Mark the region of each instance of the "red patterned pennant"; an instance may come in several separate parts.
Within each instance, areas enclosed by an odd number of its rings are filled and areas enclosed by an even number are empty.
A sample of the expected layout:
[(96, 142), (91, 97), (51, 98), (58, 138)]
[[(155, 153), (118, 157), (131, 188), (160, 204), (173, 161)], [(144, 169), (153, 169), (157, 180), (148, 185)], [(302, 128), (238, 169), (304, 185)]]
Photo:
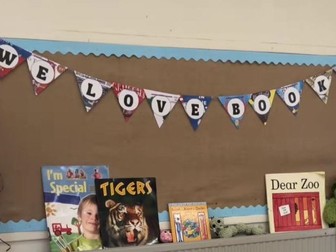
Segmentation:
[(26, 51), (19, 47), (0, 39), (0, 79), (5, 77), (10, 73), (17, 67), (23, 63), (31, 54), (30, 52)]
[(61, 65), (55, 62), (38, 55), (32, 54), (27, 60), (28, 67), (32, 77), (32, 83), (34, 90), (35, 95), (38, 95), (51, 85), (51, 83), (63, 73), (67, 70), (67, 67)]
[(113, 83), (113, 90), (115, 95), (118, 100), (121, 109), (124, 116), (125, 121), (127, 122), (134, 113), (135, 111), (145, 99), (145, 94), (144, 89), (133, 87), (127, 85), (114, 82)]

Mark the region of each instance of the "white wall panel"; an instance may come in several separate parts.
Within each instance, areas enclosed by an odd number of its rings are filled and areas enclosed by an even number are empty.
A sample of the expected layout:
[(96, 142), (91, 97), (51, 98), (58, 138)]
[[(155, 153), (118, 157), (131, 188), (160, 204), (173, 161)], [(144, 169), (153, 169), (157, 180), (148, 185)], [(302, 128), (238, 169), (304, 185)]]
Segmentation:
[(171, 0), (167, 1), (157, 0), (60, 0), (56, 1), (46, 0), (14, 0), (8, 1), (0, 0), (1, 12), (0, 19), (1, 25), (1, 36), (7, 38), (23, 38), (53, 40), (101, 42), (119, 44), (198, 48), (298, 53), (336, 55), (336, 34), (334, 30), (336, 18), (336, 0), (322, 0), (318, 1), (310, 0), (244, 0), (240, 1), (230, 0)]

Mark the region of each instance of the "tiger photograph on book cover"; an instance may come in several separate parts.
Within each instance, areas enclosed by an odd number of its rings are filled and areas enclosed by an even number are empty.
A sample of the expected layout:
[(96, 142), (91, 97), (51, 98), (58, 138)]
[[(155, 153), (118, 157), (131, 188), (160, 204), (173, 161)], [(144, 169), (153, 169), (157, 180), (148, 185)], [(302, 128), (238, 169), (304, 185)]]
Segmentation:
[(131, 206), (120, 203), (116, 203), (111, 200), (107, 200), (105, 204), (108, 209), (109, 207), (109, 213), (108, 217), (106, 221), (106, 230), (109, 235), (110, 239), (109, 238), (110, 245), (121, 246), (125, 246), (133, 244), (136, 245), (146, 245), (148, 238), (148, 227), (145, 216), (143, 214), (143, 207), (140, 205), (135, 205)]
[(159, 233), (159, 227), (157, 207), (155, 179), (151, 178), (134, 178), (130, 179), (99, 179), (95, 181), (101, 228), (101, 234), (104, 247), (119, 247), (145, 245), (158, 243)]

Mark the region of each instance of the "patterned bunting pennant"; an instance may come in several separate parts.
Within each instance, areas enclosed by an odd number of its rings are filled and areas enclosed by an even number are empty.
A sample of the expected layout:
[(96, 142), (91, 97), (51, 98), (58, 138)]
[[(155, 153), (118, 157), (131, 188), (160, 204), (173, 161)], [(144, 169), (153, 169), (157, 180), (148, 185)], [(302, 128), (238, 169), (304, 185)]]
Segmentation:
[(218, 98), (223, 107), (230, 117), (232, 122), (235, 126), (238, 130), (240, 122), (243, 118), (245, 112), (246, 106), (249, 100), (251, 95), (249, 93), (248, 95), (234, 96), (219, 96)]
[(183, 106), (184, 109), (189, 118), (191, 124), (194, 130), (196, 130), (199, 126), (201, 122), (202, 118), (207, 110), (210, 103), (212, 99), (212, 97), (198, 96), (182, 96), (181, 98), (180, 96), (180, 101)]
[(67, 67), (61, 65), (53, 61), (47, 59), (41, 56), (35, 55), (37, 54), (32, 54), (27, 60), (28, 67), (32, 77), (32, 83), (34, 90), (35, 95), (39, 95), (42, 92), (47, 88), (48, 88), (51, 83), (63, 73), (67, 70)]
[(301, 96), (304, 84), (304, 82), (303, 81), (299, 81), (299, 82), (282, 87), (276, 90), (277, 93), (287, 106), (294, 115), (298, 113)]
[(314, 76), (309, 78), (305, 80), (306, 82), (315, 92), (325, 104), (327, 103), (328, 99), (329, 92), (331, 84), (332, 76), (332, 69), (331, 69), (327, 71), (322, 75)]
[(75, 77), (76, 75), (76, 80), (79, 87), (85, 108), (88, 113), (93, 107), (95, 105), (100, 101), (105, 94), (109, 91), (112, 86), (112, 84), (103, 80), (101, 80), (76, 71), (74, 71)]
[(17, 67), (23, 63), (31, 54), (31, 53), (17, 46), (13, 45), (12, 44), (1, 39), (0, 40), (0, 79), (4, 78), (6, 76), (10, 73)]
[(267, 123), (268, 116), (272, 105), (275, 94), (275, 89), (271, 90), (258, 92), (251, 94), (251, 99), (250, 97), (249, 103), (265, 126)]
[(147, 100), (150, 106), (153, 113), (158, 126), (160, 128), (169, 114), (172, 110), (179, 99), (180, 95), (171, 94), (162, 92), (145, 89), (144, 89)]
[(124, 116), (125, 121), (127, 122), (134, 113), (137, 108), (138, 108), (145, 98), (145, 94), (144, 89), (133, 87), (126, 85), (114, 82), (113, 85), (113, 90), (115, 95), (118, 100), (121, 109)]

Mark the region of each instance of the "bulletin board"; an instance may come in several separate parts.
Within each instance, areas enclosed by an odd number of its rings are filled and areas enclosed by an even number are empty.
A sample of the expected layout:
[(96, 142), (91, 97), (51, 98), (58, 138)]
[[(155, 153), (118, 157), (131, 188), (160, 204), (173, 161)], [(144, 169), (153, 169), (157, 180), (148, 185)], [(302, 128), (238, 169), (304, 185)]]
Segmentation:
[(336, 104), (336, 89), (331, 85), (328, 103), (324, 103), (308, 85), (303, 86), (299, 112), (294, 116), (279, 97), (275, 96), (266, 126), (262, 123), (252, 108), (248, 105), (239, 129), (235, 127), (216, 97), (222, 95), (233, 95), (250, 93), (278, 88), (325, 72), (331, 66), (284, 65), (231, 62), (223, 62), (127, 57), (64, 54), (44, 52), (42, 56), (97, 78), (169, 93), (210, 96), (214, 97), (197, 130), (193, 129), (181, 104), (177, 103), (160, 129), (156, 123), (153, 114), (147, 102), (142, 103), (131, 118), (126, 123), (114, 94), (110, 91), (90, 112), (86, 112), (73, 74), (70, 70), (63, 74), (45, 91), (37, 96), (33, 92), (28, 67), (24, 63), (0, 81), (0, 174), (1, 178), (0, 203), (0, 222), (39, 219), (45, 218), (41, 177), (41, 167), (45, 165), (108, 165), (111, 177), (156, 177), (157, 184), (159, 212), (166, 210), (169, 202), (206, 201), (211, 208), (266, 205), (265, 173), (321, 171), (326, 171), (326, 189), (330, 188), (336, 177), (336, 138), (335, 134), (336, 124), (335, 110)]

